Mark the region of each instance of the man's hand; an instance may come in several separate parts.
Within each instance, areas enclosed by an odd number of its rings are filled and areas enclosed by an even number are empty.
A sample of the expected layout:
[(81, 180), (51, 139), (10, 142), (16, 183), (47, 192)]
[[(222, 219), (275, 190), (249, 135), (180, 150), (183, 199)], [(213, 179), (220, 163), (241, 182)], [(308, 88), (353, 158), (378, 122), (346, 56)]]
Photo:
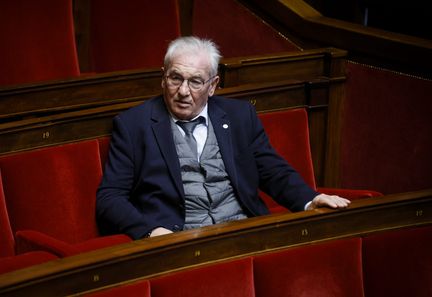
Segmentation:
[(161, 227), (157, 227), (159, 228), (155, 228), (150, 234), (149, 237), (151, 237), (163, 235), (173, 233), (171, 230)]
[(319, 194), (312, 201), (308, 206), (306, 210), (310, 210), (322, 207), (339, 208), (346, 208), (350, 204), (350, 200), (349, 200), (335, 195)]

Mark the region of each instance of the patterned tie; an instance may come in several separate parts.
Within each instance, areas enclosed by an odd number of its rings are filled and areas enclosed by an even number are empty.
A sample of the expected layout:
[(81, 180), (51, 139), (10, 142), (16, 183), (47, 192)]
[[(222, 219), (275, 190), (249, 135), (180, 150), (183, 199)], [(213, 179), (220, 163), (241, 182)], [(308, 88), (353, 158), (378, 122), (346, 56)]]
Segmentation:
[(205, 122), (205, 118), (201, 116), (193, 120), (185, 122), (186, 121), (177, 121), (176, 124), (178, 125), (184, 130), (185, 134), (185, 140), (191, 149), (195, 157), (196, 156), (197, 158), (197, 144), (195, 139), (193, 135), (193, 132), (195, 128), (198, 124), (203, 123)]

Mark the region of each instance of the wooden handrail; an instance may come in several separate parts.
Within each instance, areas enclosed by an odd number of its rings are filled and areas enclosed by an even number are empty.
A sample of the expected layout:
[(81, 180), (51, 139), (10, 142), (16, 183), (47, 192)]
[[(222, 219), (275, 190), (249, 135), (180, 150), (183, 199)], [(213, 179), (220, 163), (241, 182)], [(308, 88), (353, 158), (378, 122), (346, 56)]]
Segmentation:
[(432, 64), (430, 57), (432, 53), (432, 41), (420, 38), (369, 27), (326, 17), (322, 15), (302, 0), (253, 0), (249, 1), (240, 1), (255, 12), (259, 16), (286, 33), (296, 35), (300, 40), (311, 41), (316, 45), (327, 46), (332, 46), (343, 49), (348, 50), (350, 56), (362, 59), (371, 59), (386, 66), (424, 76), (429, 77)]
[(416, 192), (404, 193), (375, 198), (353, 201), (350, 207), (344, 210), (322, 209), (297, 213), (275, 214), (185, 231), (169, 235), (139, 240), (129, 243), (45, 263), (40, 265), (9, 273), (0, 276), (0, 295), (5, 296), (54, 296), (74, 294), (119, 283), (140, 279), (210, 263), (302, 245), (324, 240), (365, 235), (376, 232), (400, 228), (427, 225), (432, 224), (432, 189)]

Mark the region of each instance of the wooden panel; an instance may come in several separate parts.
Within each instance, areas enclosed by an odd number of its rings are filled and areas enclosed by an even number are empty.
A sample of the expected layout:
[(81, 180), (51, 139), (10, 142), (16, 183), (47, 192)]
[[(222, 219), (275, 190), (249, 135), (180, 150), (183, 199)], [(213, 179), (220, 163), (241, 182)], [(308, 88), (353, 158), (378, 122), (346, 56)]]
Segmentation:
[(221, 78), (221, 85), (225, 87), (248, 83), (293, 79), (304, 80), (325, 77), (332, 78), (345, 77), (344, 69), (336, 66), (345, 59), (346, 53), (347, 52), (333, 48), (325, 48), (323, 49), (310, 50), (301, 52), (291, 52), (253, 57), (236, 58), (223, 60), (220, 66)]
[(114, 73), (67, 80), (25, 85), (17, 87), (0, 88), (0, 120), (3, 122), (9, 121), (8, 118), (14, 120), (18, 117), (30, 116), (33, 117), (42, 114), (82, 109), (92, 107), (136, 100), (137, 97), (154, 95), (161, 92), (161, 74), (160, 70), (150, 69), (150, 70), (118, 72)]
[(278, 214), (237, 221), (175, 233), (170, 235), (144, 239), (125, 244), (49, 262), (22, 270), (0, 275), (0, 295), (5, 296), (60, 296), (82, 292), (127, 281), (142, 279), (161, 274), (224, 260), (278, 250), (325, 240), (363, 235), (386, 230), (412, 226), (432, 225), (432, 189), (420, 192), (408, 193), (354, 201), (348, 209), (340, 210), (322, 209), (297, 213)]
[[(112, 118), (118, 113), (141, 103), (150, 97), (136, 97), (130, 102), (113, 104), (76, 111), (65, 112), (0, 124), (0, 154), (4, 154), (17, 151), (70, 142), (91, 138), (95, 138), (111, 134)], [(217, 90), (217, 94), (238, 99), (249, 100), (255, 104), (258, 112), (267, 111), (277, 109), (305, 106), (309, 103), (305, 86), (312, 84), (299, 81), (288, 80), (273, 83), (253, 84)], [(314, 84), (323, 88), (327, 88), (327, 85), (320, 85), (319, 81)]]

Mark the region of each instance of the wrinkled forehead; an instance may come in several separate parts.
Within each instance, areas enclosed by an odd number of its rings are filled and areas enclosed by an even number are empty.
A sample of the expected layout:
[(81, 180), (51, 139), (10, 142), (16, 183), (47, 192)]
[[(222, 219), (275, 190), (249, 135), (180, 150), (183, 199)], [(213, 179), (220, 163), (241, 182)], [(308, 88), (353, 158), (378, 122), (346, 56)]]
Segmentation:
[(180, 74), (188, 75), (193, 76), (199, 75), (200, 76), (209, 75), (211, 68), (210, 58), (207, 54), (203, 53), (189, 52), (183, 52), (173, 55), (169, 65), (166, 65), (166, 71), (169, 73), (174, 71)]

